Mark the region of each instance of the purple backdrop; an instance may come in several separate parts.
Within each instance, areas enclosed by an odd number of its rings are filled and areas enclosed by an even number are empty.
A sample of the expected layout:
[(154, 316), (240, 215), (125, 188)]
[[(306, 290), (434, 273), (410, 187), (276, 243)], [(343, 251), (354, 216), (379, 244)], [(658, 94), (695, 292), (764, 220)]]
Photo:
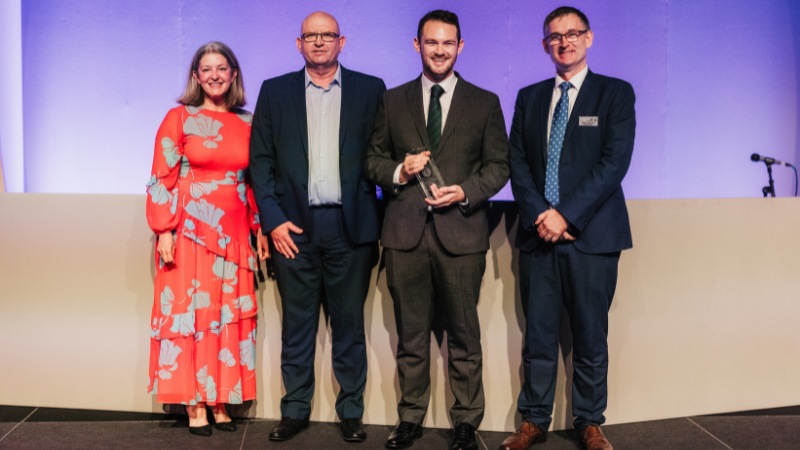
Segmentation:
[[(382, 77), (390, 88), (419, 76), (421, 64), (412, 44), (419, 18), (431, 9), (442, 8), (459, 13), (465, 47), (455, 67), (465, 79), (498, 94), (509, 126), (518, 89), (554, 75), (553, 65), (541, 48), (541, 23), (548, 12), (563, 3), (554, 1), (469, 0), (430, 2), (376, 2), (371, 0), (268, 2), (233, 0), (223, 3), (205, 0), (191, 2), (146, 0), (120, 3), (106, 0), (40, 1), (22, 2), (25, 192), (104, 193), (143, 193), (151, 165), (156, 129), (183, 89), (190, 58), (198, 46), (215, 39), (229, 44), (239, 57), (252, 110), (261, 80), (303, 67), (294, 43), (303, 17), (322, 6), (337, 18), (348, 41), (340, 60), (346, 67)], [(633, 163), (624, 184), (628, 198), (757, 197), (766, 181), (765, 168), (748, 160), (753, 151), (794, 163), (800, 154), (797, 131), (800, 120), (800, 3), (795, 0), (748, 1), (740, 0), (603, 0), (572, 3), (587, 13), (596, 37), (587, 59), (593, 71), (631, 81), (637, 94), (637, 135)], [(790, 195), (795, 185), (791, 169), (775, 167), (778, 196)], [(508, 187), (497, 197), (510, 199)]]

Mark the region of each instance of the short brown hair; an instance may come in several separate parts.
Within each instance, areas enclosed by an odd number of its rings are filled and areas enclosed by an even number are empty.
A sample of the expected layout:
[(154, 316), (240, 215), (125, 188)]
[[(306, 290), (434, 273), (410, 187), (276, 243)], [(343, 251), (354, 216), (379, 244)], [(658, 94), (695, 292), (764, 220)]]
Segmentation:
[(430, 21), (437, 21), (456, 26), (457, 32), (457, 40), (461, 42), (461, 32), (457, 14), (444, 10), (429, 11), (419, 22), (417, 37), (418, 41), (422, 41), (422, 31), (425, 24)]
[(558, 18), (572, 14), (576, 14), (588, 31), (590, 28), (589, 21), (585, 14), (576, 8), (567, 6), (563, 6), (565, 7), (560, 7), (551, 12), (545, 19), (543, 26), (543, 33), (546, 34), (547, 27), (552, 21)]
[(190, 106), (200, 106), (204, 103), (205, 97), (205, 93), (193, 75), (199, 68), (200, 61), (205, 54), (212, 53), (219, 54), (226, 58), (227, 62), (230, 67), (232, 72), (234, 71), (238, 74), (232, 81), (231, 85), (226, 95), (226, 106), (229, 111), (242, 106), (246, 104), (242, 71), (234, 54), (228, 46), (218, 41), (212, 41), (200, 47), (196, 52), (192, 60), (188, 73), (185, 91), (177, 101), (179, 103)]

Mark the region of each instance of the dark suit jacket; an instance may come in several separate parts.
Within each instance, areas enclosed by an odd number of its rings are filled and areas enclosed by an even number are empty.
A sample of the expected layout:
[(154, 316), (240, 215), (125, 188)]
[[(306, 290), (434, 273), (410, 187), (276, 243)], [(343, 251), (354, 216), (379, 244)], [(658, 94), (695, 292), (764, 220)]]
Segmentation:
[[(635, 130), (634, 92), (630, 84), (621, 80), (595, 74), (589, 71), (580, 90), (567, 125), (561, 156), (559, 176), (560, 202), (556, 208), (570, 224), (570, 229), (577, 234), (574, 244), (579, 251), (591, 254), (616, 252), (632, 247), (629, 219), (621, 183), (629, 167), (633, 150)], [(520, 211), (520, 220), (515, 245), (522, 250), (531, 252), (541, 241), (533, 225), (539, 214), (550, 208), (544, 197), (545, 172), (547, 161), (547, 124), (555, 79), (552, 78), (521, 89), (517, 98), (510, 136), (510, 155), (512, 190)], [(580, 116), (597, 116), (598, 127), (578, 126)]]
[[(295, 242), (307, 242), (313, 233), (307, 186), (309, 173), (308, 138), (304, 69), (264, 81), (259, 94), (252, 125), (249, 169), (263, 229), (266, 233), (289, 220), (305, 231), (302, 235), (292, 235)], [(378, 241), (379, 236), (378, 215), (375, 186), (364, 177), (364, 156), (371, 136), (375, 115), (386, 88), (384, 82), (379, 78), (346, 69), (342, 66), (342, 95), (339, 136), (340, 145), (339, 164), (343, 213), (348, 232), (355, 244)]]
[[(489, 230), (484, 206), (486, 201), (504, 187), (509, 177), (507, 135), (500, 103), (497, 95), (472, 85), (456, 73), (459, 78), (455, 88), (435, 160), (446, 185), (460, 185), (470, 204), (464, 211), (457, 205), (437, 209), (433, 212), (436, 232), (445, 250), (457, 255), (485, 252), (489, 247)], [(414, 179), (394, 193), (393, 175), (398, 165), (402, 163), (407, 153), (422, 146), (430, 149), (424, 113), (421, 77), (386, 92), (377, 116), (366, 162), (367, 178), (381, 187), (388, 202), (380, 241), (384, 247), (399, 250), (411, 250), (420, 241), (426, 221), (427, 205), (418, 182)]]

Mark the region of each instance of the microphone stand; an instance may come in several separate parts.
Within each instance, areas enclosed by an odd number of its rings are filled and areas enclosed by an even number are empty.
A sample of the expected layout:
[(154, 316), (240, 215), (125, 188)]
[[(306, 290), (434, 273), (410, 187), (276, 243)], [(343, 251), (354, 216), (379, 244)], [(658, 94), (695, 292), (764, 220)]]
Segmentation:
[(765, 162), (767, 168), (769, 179), (769, 186), (762, 187), (762, 193), (765, 198), (771, 195), (771, 197), (775, 197), (774, 181), (772, 175), (772, 163)]

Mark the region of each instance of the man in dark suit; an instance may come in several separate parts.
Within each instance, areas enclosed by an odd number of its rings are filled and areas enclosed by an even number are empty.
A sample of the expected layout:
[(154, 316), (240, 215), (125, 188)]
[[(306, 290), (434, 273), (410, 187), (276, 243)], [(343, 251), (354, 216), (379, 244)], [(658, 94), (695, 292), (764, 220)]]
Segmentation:
[(544, 23), (544, 49), (555, 64), (557, 76), (519, 90), (510, 136), (511, 183), (520, 214), (516, 245), (520, 250), (519, 272), (521, 300), (527, 323), (523, 354), (524, 380), (518, 402), (518, 409), (524, 419), (521, 427), (500, 446), (505, 450), (521, 450), (542, 439), (550, 426), (556, 382), (560, 318), (563, 307), (568, 312), (573, 336), (573, 380), (572, 395), (574, 422), (586, 447), (591, 450), (612, 448), (599, 428), (603, 423), (607, 400), (608, 345), (608, 313), (615, 290), (620, 252), (632, 246), (629, 221), (621, 183), (630, 165), (635, 133), (634, 91), (628, 82), (595, 74), (588, 70), (585, 57), (594, 37), (584, 13), (574, 8), (562, 7), (548, 15)]
[(363, 312), (371, 271), (377, 262), (378, 214), (374, 185), (364, 177), (364, 159), (377, 109), (386, 88), (381, 79), (345, 69), (336, 60), (345, 43), (335, 19), (326, 13), (316, 12), (304, 19), (297, 45), (305, 60), (305, 69), (265, 81), (262, 85), (254, 115), (250, 148), (250, 171), (263, 229), (270, 230), (277, 282), (283, 311), (281, 367), (286, 394), (281, 401), (281, 420), (268, 437), (278, 441), (290, 439), (307, 426), (315, 383), (313, 366), (321, 298), (327, 299), (332, 331), (333, 370), (341, 389), (335, 405), (345, 440), (359, 442), (367, 438), (361, 420), (364, 411), (363, 396), (366, 382), (367, 364)]
[[(430, 397), (430, 338), (435, 303), (439, 304), (443, 312), (448, 341), (448, 362), (450, 383), (455, 402), (449, 413), (456, 430), (452, 449), (476, 449), (475, 432), (483, 417), (482, 357), (477, 305), (489, 242), (485, 202), (506, 184), (509, 172), (507, 159), (508, 145), (504, 121), (498, 97), (469, 83), (452, 69), (463, 47), (457, 15), (438, 10), (427, 14), (420, 22), (414, 44), (422, 58), (423, 72), (421, 77), (387, 92), (378, 113), (366, 163), (367, 178), (381, 186), (388, 203), (380, 242), (386, 250), (387, 283), (393, 299), (398, 335), (397, 361), (402, 395), (398, 408), (400, 423), (386, 442), (387, 448), (406, 448), (420, 436)], [(431, 198), (427, 198), (416, 178), (430, 160), (435, 161), (445, 185), (431, 187)]]

